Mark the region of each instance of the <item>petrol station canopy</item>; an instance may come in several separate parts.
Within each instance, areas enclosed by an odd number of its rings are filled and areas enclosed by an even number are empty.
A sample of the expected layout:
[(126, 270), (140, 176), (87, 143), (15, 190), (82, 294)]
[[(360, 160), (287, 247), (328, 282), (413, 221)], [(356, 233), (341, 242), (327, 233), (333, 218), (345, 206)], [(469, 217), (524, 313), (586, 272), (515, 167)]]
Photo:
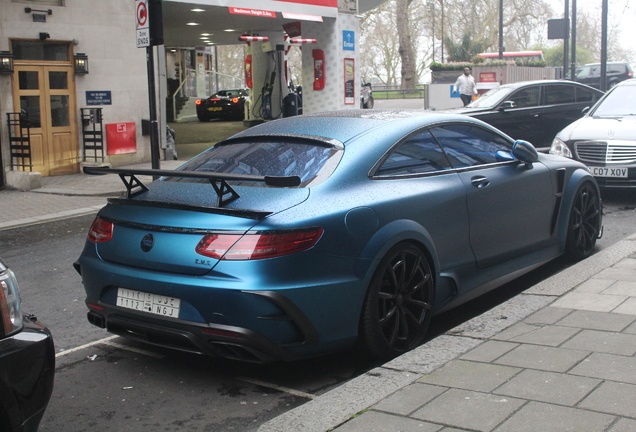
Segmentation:
[(360, 14), (373, 9), (387, 0), (315, 0), (203, 0), (197, 1), (163, 0), (164, 39), (166, 47), (193, 47), (210, 45), (224, 45), (239, 44), (238, 36), (245, 34), (256, 34), (282, 31), (285, 24), (306, 21), (319, 21), (336, 17), (339, 12), (346, 8), (349, 13)]

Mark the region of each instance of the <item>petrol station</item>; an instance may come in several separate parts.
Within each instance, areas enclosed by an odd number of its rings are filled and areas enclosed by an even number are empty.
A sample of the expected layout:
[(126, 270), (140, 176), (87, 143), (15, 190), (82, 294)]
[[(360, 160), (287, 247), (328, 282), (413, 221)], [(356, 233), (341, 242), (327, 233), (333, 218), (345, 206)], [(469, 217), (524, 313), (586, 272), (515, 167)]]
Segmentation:
[[(360, 104), (360, 58), (358, 16), (380, 4), (383, 0), (188, 0), (104, 0), (87, 2), (83, 0), (40, 0), (37, 7), (27, 0), (2, 0), (0, 4), (0, 175), (0, 188), (31, 190), (39, 187), (40, 177), (78, 173), (84, 165), (107, 165), (115, 167), (169, 158), (165, 132), (168, 121), (188, 121), (188, 110), (194, 116), (196, 99), (206, 97), (220, 88), (210, 77), (220, 72), (214, 63), (214, 46), (239, 45), (244, 47), (243, 71), (235, 77), (236, 86), (249, 86), (251, 95), (246, 121), (256, 123), (298, 113), (297, 82), (292, 83), (288, 74), (287, 57), (291, 49), (301, 50), (302, 113), (358, 108)], [(185, 115), (177, 116), (170, 109), (176, 93), (182, 95)], [(160, 24), (158, 33), (149, 30), (153, 19)]]
[[(293, 90), (287, 70), (287, 55), (290, 49), (300, 49), (302, 54), (302, 101), (303, 113), (359, 107), (360, 88), (358, 15), (378, 5), (382, 1), (316, 0), (240, 0), (227, 7), (228, 1), (210, 0), (195, 2), (163, 1), (164, 43), (167, 48), (177, 48), (174, 52), (167, 49), (168, 63), (184, 65), (188, 61), (170, 56), (179, 56), (180, 48), (196, 46), (204, 35), (209, 45), (228, 45), (241, 43), (246, 45), (245, 66), (245, 84), (251, 91), (251, 108), (246, 119), (252, 121), (274, 119), (294, 112), (295, 99), (287, 97)], [(207, 69), (205, 58), (206, 52), (203, 48), (197, 54), (198, 74)], [(202, 88), (197, 92), (200, 97), (208, 96)]]

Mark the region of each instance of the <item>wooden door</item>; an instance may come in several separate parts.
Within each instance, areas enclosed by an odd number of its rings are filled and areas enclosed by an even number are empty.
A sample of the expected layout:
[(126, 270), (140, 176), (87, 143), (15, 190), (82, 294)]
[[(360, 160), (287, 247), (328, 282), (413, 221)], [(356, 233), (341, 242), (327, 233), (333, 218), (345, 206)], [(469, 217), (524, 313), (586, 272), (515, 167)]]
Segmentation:
[(57, 65), (16, 65), (13, 83), (14, 105), (16, 111), (27, 113), (31, 124), (31, 147), (33, 171), (38, 171), (44, 176), (52, 176), (79, 172), (79, 147), (77, 127), (75, 90), (73, 70), (71, 66)]

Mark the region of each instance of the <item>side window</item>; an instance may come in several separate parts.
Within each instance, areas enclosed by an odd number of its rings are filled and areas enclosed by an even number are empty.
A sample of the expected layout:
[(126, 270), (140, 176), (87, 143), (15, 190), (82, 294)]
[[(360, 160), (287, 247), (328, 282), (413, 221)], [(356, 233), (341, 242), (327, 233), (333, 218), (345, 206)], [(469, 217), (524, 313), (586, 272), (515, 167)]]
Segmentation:
[(624, 66), (616, 64), (608, 64), (607, 67), (607, 73), (618, 74), (624, 73)]
[(570, 85), (562, 84), (556, 85), (550, 85), (546, 86), (546, 105), (550, 105), (570, 103), (574, 103), (576, 99), (575, 94), (575, 90), (574, 86)]
[(447, 155), (452, 167), (455, 168), (474, 166), (514, 160), (511, 151), (511, 145), (508, 140), (497, 134), (477, 126), (466, 124), (454, 124), (433, 128), (431, 131), (434, 137), (439, 141)]
[(579, 68), (576, 70), (576, 77), (579, 78), (585, 78), (590, 76), (591, 74), (591, 67), (588, 66), (584, 66)]
[(591, 69), (590, 76), (596, 77), (600, 76), (600, 67), (598, 66), (593, 66)]
[(595, 96), (593, 92), (591, 90), (584, 88), (578, 88), (577, 86), (576, 93), (576, 101), (579, 102), (591, 102), (595, 100)]
[(450, 168), (450, 164), (444, 153), (429, 131), (425, 131), (414, 134), (405, 140), (392, 151), (376, 172), (377, 176), (387, 176), (425, 173), (443, 170)]
[(539, 105), (540, 98), (540, 94), (541, 86), (536, 86), (522, 89), (514, 93), (505, 100), (514, 102), (514, 107), (517, 108), (531, 107)]

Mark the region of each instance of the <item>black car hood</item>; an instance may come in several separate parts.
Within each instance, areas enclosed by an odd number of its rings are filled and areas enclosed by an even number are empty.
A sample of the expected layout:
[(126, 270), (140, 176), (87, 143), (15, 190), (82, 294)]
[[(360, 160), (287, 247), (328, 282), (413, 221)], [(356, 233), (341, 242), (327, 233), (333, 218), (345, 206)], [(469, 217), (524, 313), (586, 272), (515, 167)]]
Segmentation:
[(565, 139), (572, 140), (608, 140), (606, 139), (619, 140), (636, 141), (636, 135), (635, 131), (636, 125), (636, 116), (626, 116), (624, 117), (585, 117), (575, 122), (568, 128), (569, 136)]

